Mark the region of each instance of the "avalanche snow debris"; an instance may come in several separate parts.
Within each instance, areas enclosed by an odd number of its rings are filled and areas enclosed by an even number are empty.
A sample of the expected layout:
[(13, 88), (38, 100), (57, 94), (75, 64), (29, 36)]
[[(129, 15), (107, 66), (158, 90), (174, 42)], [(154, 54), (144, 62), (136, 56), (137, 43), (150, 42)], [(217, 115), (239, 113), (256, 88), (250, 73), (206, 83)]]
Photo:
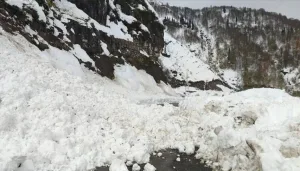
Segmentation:
[[(147, 163), (144, 169), (148, 171), (155, 171), (154, 167), (148, 163), (150, 155), (153, 151), (169, 148), (175, 148), (182, 152), (190, 154), (196, 150), (194, 146), (198, 146), (197, 157), (202, 158), (204, 162), (213, 167), (219, 166), (224, 170), (248, 171), (252, 170), (275, 171), (300, 171), (300, 99), (290, 96), (282, 90), (270, 89), (255, 89), (234, 93), (227, 92), (199, 91), (189, 95), (180, 102), (178, 108), (171, 105), (160, 106), (153, 104), (136, 104), (142, 98), (164, 99), (171, 98), (165, 94), (165, 90), (171, 89), (158, 87), (152, 77), (130, 65), (115, 66), (116, 78), (115, 82), (97, 76), (81, 67), (73, 54), (77, 55), (84, 61), (91, 61), (88, 56), (78, 45), (68, 52), (50, 46), (48, 50), (42, 52), (19, 35), (11, 35), (5, 32), (0, 27), (0, 95), (1, 99), (0, 114), (0, 170), (12, 170), (21, 169), (29, 171), (34, 170), (85, 170), (104, 165), (110, 164), (110, 171), (127, 171), (126, 161), (141, 163)], [(171, 54), (171, 60), (163, 59), (167, 61), (163, 64), (173, 66), (174, 62), (183, 66), (174, 66), (173, 70), (178, 70), (184, 75), (196, 79), (209, 79), (216, 77), (202, 61), (192, 57), (192, 62), (180, 62), (183, 53), (188, 53), (188, 47), (183, 51), (177, 49), (182, 46), (166, 34), (168, 40), (172, 41), (170, 48), (167, 52)], [(73, 15), (86, 15), (81, 11), (69, 10), (75, 6), (68, 6), (68, 2), (64, 0), (60, 1), (56, 0), (57, 5), (66, 8), (65, 12)], [(32, 5), (29, 1), (5, 0), (9, 3), (16, 5), (21, 8), (25, 5)], [(190, 70), (199, 72), (203, 69), (209, 77), (190, 74)], [(107, 31), (112, 31), (104, 26), (98, 26)], [(33, 30), (26, 28), (29, 33), (34, 34)], [(295, 71), (291, 71), (293, 78)], [(42, 21), (44, 15), (40, 14)]]

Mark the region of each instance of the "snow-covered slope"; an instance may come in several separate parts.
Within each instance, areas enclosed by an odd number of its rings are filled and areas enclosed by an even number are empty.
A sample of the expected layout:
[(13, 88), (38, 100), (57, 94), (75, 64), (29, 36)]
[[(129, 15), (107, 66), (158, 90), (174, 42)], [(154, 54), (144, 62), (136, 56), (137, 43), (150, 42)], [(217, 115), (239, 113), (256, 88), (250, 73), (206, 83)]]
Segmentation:
[(203, 90), (223, 90), (233, 88), (220, 78), (218, 75), (214, 73), (210, 67), (202, 57), (198, 55), (195, 51), (190, 49), (187, 45), (180, 42), (174, 38), (166, 30), (164, 36), (165, 45), (164, 49), (159, 59), (160, 64), (167, 74), (167, 78), (173, 87), (187, 86), (191, 86)]
[[(114, 69), (116, 65), (131, 65), (140, 70), (145, 70), (148, 74), (152, 75), (157, 83), (163, 82), (168, 83), (161, 67), (157, 62), (157, 59), (164, 46), (163, 41), (163, 31), (164, 27), (159, 21), (156, 13), (147, 1), (143, 0), (120, 2), (115, 0), (101, 1), (94, 1), (92, 4), (87, 1), (71, 0), (4, 0), (0, 2), (0, 26), (7, 32), (15, 34), (20, 34), (33, 44), (43, 51), (52, 51), (49, 53), (58, 53), (57, 56), (64, 52), (58, 51), (69, 51), (73, 52), (73, 56), (68, 57), (73, 58), (73, 62), (77, 61), (78, 65), (81, 64), (101, 75), (113, 79), (115, 78)], [(58, 57), (52, 60), (70, 60)]]
[(299, 94), (299, 84), (294, 83), (298, 81), (287, 81), (284, 74), (288, 74), (290, 79), (292, 75), (294, 80), (298, 80), (298, 75), (294, 75), (294, 71), (298, 69), (299, 65), (300, 39), (300, 21), (295, 19), (290, 19), (282, 15), (260, 9), (259, 10), (248, 8), (236, 8), (231, 6), (211, 7), (205, 7), (201, 9), (194, 9), (172, 6), (165, 4), (154, 2), (153, 5), (167, 29), (167, 32), (179, 41), (187, 46), (206, 62), (210, 67), (217, 74), (232, 87), (239, 89), (245, 89), (263, 87), (269, 87), (284, 88), (294, 95)]
[(179, 80), (184, 81), (194, 81), (192, 82), (201, 81), (211, 81), (215, 79), (220, 79), (217, 75), (210, 70), (209, 65), (205, 64), (201, 59), (201, 58), (195, 55), (195, 53), (191, 52), (191, 50), (183, 44), (173, 38), (169, 33), (165, 32), (164, 39), (166, 43), (165, 50), (164, 52), (166, 56), (161, 55), (160, 60), (161, 62), (163, 67), (169, 69), (172, 76), (173, 77)]

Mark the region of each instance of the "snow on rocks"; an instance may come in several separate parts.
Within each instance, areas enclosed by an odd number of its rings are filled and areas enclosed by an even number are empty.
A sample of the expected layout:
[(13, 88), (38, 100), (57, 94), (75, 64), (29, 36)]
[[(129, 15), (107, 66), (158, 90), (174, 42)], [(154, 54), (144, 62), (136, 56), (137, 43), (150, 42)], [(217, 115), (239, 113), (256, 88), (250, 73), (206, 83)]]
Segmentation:
[[(77, 9), (76, 5), (66, 0), (55, 0), (54, 2), (57, 8), (56, 10), (60, 10), (58, 11), (63, 14), (62, 19), (65, 22), (69, 22), (69, 18), (76, 21), (82, 25), (92, 28), (94, 25), (96, 29), (101, 31), (105, 33), (109, 36), (113, 36), (116, 38), (123, 39), (129, 41), (133, 41), (133, 39), (131, 35), (127, 32), (127, 27), (121, 22), (113, 23), (115, 22), (110, 22), (109, 17), (107, 19), (107, 26), (102, 25), (95, 20), (91, 18), (84, 12), (78, 8)], [(123, 19), (126, 19), (126, 21), (130, 19), (130, 21), (136, 20), (134, 17), (133, 19), (129, 16), (124, 16), (126, 15), (120, 12), (120, 14), (123, 14)], [(56, 25), (63, 29), (64, 25), (60, 24), (60, 22), (55, 22)]]
[(32, 0), (4, 0), (9, 4), (15, 6), (16, 6), (21, 9), (25, 7), (28, 7), (36, 11), (40, 21), (46, 22), (47, 20), (46, 16), (43, 10), (45, 9), (39, 5), (36, 1)]

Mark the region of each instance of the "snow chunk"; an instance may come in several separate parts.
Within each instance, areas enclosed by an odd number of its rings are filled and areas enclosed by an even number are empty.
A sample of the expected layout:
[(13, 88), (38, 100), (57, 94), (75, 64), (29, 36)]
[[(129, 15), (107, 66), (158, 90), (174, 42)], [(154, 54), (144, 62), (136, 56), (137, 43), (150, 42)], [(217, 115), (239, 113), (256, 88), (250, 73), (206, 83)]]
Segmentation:
[(114, 159), (116, 160), (113, 160), (109, 169), (109, 171), (128, 171), (128, 170), (125, 163), (123, 161), (119, 159)]
[(141, 169), (141, 168), (138, 164), (134, 164), (132, 168), (132, 171), (140, 171)]
[(144, 166), (144, 171), (155, 171), (156, 169), (154, 166), (148, 163)]

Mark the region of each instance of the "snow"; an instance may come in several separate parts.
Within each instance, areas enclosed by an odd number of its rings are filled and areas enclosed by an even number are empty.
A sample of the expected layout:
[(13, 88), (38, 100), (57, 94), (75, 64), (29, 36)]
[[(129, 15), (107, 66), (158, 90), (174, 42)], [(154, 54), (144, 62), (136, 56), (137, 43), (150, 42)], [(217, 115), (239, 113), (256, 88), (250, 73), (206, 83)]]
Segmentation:
[[(116, 38), (122, 39), (130, 41), (134, 41), (132, 37), (127, 31), (127, 27), (121, 22), (116, 23), (118, 24), (112, 23), (108, 19), (107, 26), (102, 25), (93, 19), (89, 17), (86, 13), (76, 7), (76, 5), (66, 0), (56, 0), (54, 1), (56, 8), (52, 8), (49, 12), (49, 16), (46, 16), (44, 12), (44, 8), (40, 6), (36, 1), (32, 0), (5, 0), (8, 4), (16, 6), (21, 9), (27, 7), (34, 9), (37, 13), (41, 21), (45, 22), (49, 21), (49, 26), (56, 26), (62, 30), (65, 35), (69, 34), (63, 22), (69, 22), (69, 18), (70, 19), (74, 20), (87, 27), (92, 28), (92, 23), (95, 27), (95, 28), (105, 33), (109, 36), (113, 36)], [(121, 17), (129, 23), (136, 21), (136, 19), (131, 16), (128, 16), (119, 11)], [(61, 20), (54, 19), (52, 22), (53, 12), (52, 10), (57, 10), (58, 12), (63, 14)]]
[(134, 164), (132, 168), (132, 171), (140, 171), (141, 169), (141, 168), (138, 164)]
[(57, 8), (60, 12), (64, 14), (62, 18), (64, 19), (62, 20), (68, 21), (68, 19), (71, 19), (77, 21), (81, 24), (90, 27), (88, 28), (92, 28), (92, 24), (94, 25), (96, 29), (102, 31), (108, 35), (109, 36), (113, 36), (116, 38), (122, 39), (130, 41), (134, 41), (130, 34), (127, 33), (127, 27), (121, 22), (116, 23), (118, 24), (109, 21), (109, 18), (107, 18), (107, 26), (102, 25), (93, 19), (92, 19), (84, 12), (76, 7), (76, 5), (66, 0), (55, 0), (54, 2)]
[(65, 25), (60, 21), (56, 19), (54, 19), (54, 25), (59, 28), (63, 31), (63, 34), (68, 35), (69, 34), (67, 30)]
[(149, 33), (150, 33), (149, 29), (143, 24), (140, 24), (140, 28), (145, 31)]
[(115, 66), (115, 80), (122, 85), (127, 88), (138, 92), (142, 92), (146, 90), (147, 89), (153, 91), (159, 92), (163, 92), (157, 85), (153, 77), (149, 75), (143, 70), (138, 70), (134, 67), (128, 64), (124, 64), (126, 65), (119, 65)]
[(140, 53), (147, 57), (149, 57), (148, 53), (143, 50), (140, 50)]
[[(141, 92), (138, 94), (128, 90), (105, 78), (100, 77), (82, 68), (71, 59), (71, 53), (52, 48), (45, 52), (41, 52), (34, 46), (28, 43), (23, 37), (10, 35), (1, 30), (0, 41), (4, 44), (0, 48), (0, 95), (0, 120), (1, 126), (0, 153), (0, 170), (10, 169), (15, 170), (20, 164), (29, 168), (35, 167), (34, 170), (42, 170), (46, 168), (50, 170), (85, 170), (104, 165), (114, 163), (118, 165), (117, 159), (124, 161), (129, 160), (144, 162), (149, 162), (150, 153), (156, 148), (153, 144), (153, 140), (162, 141), (154, 136), (156, 131), (152, 130), (154, 123), (158, 123), (164, 115), (169, 115), (175, 108), (170, 105), (163, 106), (153, 105), (138, 105), (131, 98), (139, 100), (146, 95), (148, 99), (152, 97)], [(166, 98), (170, 96), (152, 93), (157, 98), (162, 97)], [(86, 76), (80, 77), (68, 74), (73, 73)], [(153, 121), (152, 114), (156, 115)]]
[(101, 41), (101, 45), (103, 52), (104, 55), (110, 56), (110, 53), (108, 49), (107, 48), (107, 44)]
[[(58, 69), (66, 70), (68, 72), (71, 74), (76, 76), (84, 77), (84, 74), (81, 66), (78, 61), (72, 54), (63, 50), (60, 50), (60, 49), (54, 47), (51, 47), (43, 52), (42, 52), (44, 56), (47, 56), (49, 60), (51, 61), (52, 65), (56, 68)], [(78, 46), (75, 46), (75, 49), (76, 49), (76, 47), (77, 47), (77, 51), (75, 50), (75, 52), (77, 52), (78, 53), (78, 51), (80, 52), (79, 55), (80, 57), (84, 58), (84, 56), (80, 56), (80, 53), (82, 54), (82, 52), (78, 50)]]
[(173, 76), (179, 80), (200, 81), (209, 81), (220, 78), (216, 75), (216, 74), (212, 72), (207, 64), (206, 64), (198, 57), (193, 53), (184, 45), (183, 45), (176, 40), (167, 33), (165, 31), (165, 35), (164, 40), (168, 43), (166, 51), (169, 56), (170, 54), (170, 57), (166, 57), (162, 56), (160, 58), (161, 63), (164, 68), (170, 70), (175, 71), (178, 73), (177, 74)]
[(118, 159), (114, 159), (116, 160), (113, 160), (111, 165), (109, 169), (109, 171), (128, 171), (128, 170), (125, 164), (122, 160)]
[(226, 9), (226, 12), (223, 12), (223, 9), (221, 14), (222, 16), (222, 18), (224, 18), (228, 16), (229, 14), (229, 9)]
[(76, 44), (75, 43), (74, 48), (75, 49), (71, 50), (71, 54), (72, 52), (76, 57), (80, 59), (84, 62), (89, 62), (93, 64), (91, 65), (95, 67), (95, 63), (88, 55), (85, 50), (82, 49), (80, 45)]
[(241, 85), (242, 83), (241, 75), (238, 72), (231, 69), (225, 69), (227, 70), (223, 70), (222, 75), (222, 77), (228, 85), (232, 87), (237, 88), (237, 86)]
[(16, 6), (21, 9), (25, 7), (27, 7), (31, 8), (37, 12), (38, 16), (40, 21), (46, 22), (47, 20), (44, 12), (43, 11), (43, 7), (39, 6), (39, 5), (36, 1), (30, 0), (5, 0), (5, 2), (11, 5)]
[(148, 163), (144, 166), (144, 171), (155, 171), (156, 169), (154, 166)]
[(107, 25), (110, 29), (108, 33), (113, 33), (113, 37), (114, 36), (117, 38), (121, 38), (129, 41), (133, 41), (132, 35), (128, 34), (128, 29), (123, 23), (123, 22), (118, 21), (117, 23), (113, 22), (110, 22), (110, 17), (107, 17)]
[[(270, 89), (253, 89), (241, 92), (233, 92), (197, 91), (182, 98), (177, 96), (176, 92), (182, 92), (183, 88), (175, 90), (163, 83), (157, 85), (153, 78), (145, 72), (127, 64), (116, 66), (115, 71), (116, 78), (112, 81), (101, 77), (81, 66), (74, 55), (86, 62), (92, 61), (78, 44), (70, 51), (64, 51), (50, 46), (48, 50), (42, 52), (19, 35), (12, 35), (7, 33), (0, 28), (0, 133), (0, 170), (32, 171), (37, 170), (62, 170), (67, 171), (86, 170), (101, 166), (110, 165), (110, 171), (127, 171), (126, 162), (135, 163), (133, 167), (137, 170), (141, 169), (138, 164), (146, 163), (144, 171), (156, 171), (155, 167), (149, 164), (150, 156), (154, 151), (170, 148), (177, 149), (181, 152), (191, 154), (195, 152), (195, 146), (199, 147), (196, 157), (201, 158), (209, 165), (213, 167), (219, 166), (225, 171), (233, 170), (238, 171), (260, 170), (265, 171), (300, 171), (300, 99), (289, 95), (282, 90)], [(211, 72), (206, 64), (190, 52), (188, 48), (179, 43), (166, 34), (165, 39), (171, 41), (167, 50), (171, 55), (170, 59), (164, 56), (160, 58), (165, 67), (176, 70), (183, 75), (177, 77), (184, 80), (186, 76), (195, 80), (210, 80), (217, 77)], [(228, 79), (234, 78), (235, 74), (227, 70), (225, 74)], [(291, 75), (286, 76), (288, 80), (295, 78), (294, 71), (290, 71)], [(168, 102), (179, 102), (179, 107), (171, 106)], [(30, 34), (36, 33), (29, 28), (25, 28)]]

